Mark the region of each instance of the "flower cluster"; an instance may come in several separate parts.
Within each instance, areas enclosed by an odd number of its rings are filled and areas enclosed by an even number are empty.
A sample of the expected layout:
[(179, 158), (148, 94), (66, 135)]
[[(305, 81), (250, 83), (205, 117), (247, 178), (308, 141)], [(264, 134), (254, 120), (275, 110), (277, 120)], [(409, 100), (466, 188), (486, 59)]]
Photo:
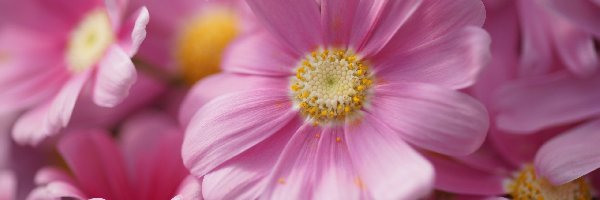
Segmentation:
[(600, 0), (165, 0), (0, 0), (0, 200), (101, 199), (111, 200), (282, 199), (518, 199), (575, 200), (600, 198), (600, 80)]

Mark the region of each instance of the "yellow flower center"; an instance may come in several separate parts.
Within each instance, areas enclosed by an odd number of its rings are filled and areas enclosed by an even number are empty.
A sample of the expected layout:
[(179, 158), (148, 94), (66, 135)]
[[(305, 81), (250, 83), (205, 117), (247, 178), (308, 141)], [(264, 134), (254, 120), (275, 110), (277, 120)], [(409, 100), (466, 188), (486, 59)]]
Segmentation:
[(224, 9), (214, 9), (212, 10), (207, 10), (201, 15), (192, 20), (188, 25), (183, 28), (182, 33), (178, 39), (175, 53), (175, 57), (177, 61), (184, 79), (188, 84), (192, 84), (206, 76), (219, 72), (221, 57), (224, 50), (233, 39), (237, 36), (239, 31), (238, 25), (238, 19), (234, 12)]
[(543, 178), (536, 176), (534, 168), (530, 165), (528, 165), (515, 177), (508, 187), (511, 196), (516, 200), (526, 199), (539, 200), (586, 200), (591, 199), (591, 194), (588, 185), (585, 180), (581, 178), (565, 184), (558, 186), (553, 185)]
[(355, 119), (359, 110), (364, 106), (372, 81), (368, 66), (360, 60), (351, 52), (343, 50), (317, 50), (306, 56), (296, 69), (296, 76), (291, 78), (290, 88), (293, 99), (295, 105), (308, 120), (316, 124), (329, 124), (339, 122), (343, 122), (347, 119)]
[(80, 22), (71, 34), (66, 54), (66, 60), (69, 68), (72, 72), (77, 73), (85, 70), (95, 65), (104, 54), (106, 50), (114, 40), (114, 36), (111, 24), (107, 13), (102, 9), (96, 9), (87, 14)]

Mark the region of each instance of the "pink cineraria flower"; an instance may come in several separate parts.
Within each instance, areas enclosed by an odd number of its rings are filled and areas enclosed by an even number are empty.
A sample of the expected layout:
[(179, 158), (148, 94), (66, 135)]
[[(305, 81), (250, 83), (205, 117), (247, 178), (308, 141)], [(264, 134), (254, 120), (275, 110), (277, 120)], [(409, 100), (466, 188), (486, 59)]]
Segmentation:
[(252, 27), (252, 17), (244, 0), (213, 0), (209, 1), (201, 0), (194, 1), (186, 0), (174, 0), (168, 1), (168, 6), (164, 6), (167, 1), (145, 0), (134, 0), (135, 4), (146, 5), (153, 16), (148, 25), (148, 34), (144, 44), (140, 46), (139, 58), (151, 66), (161, 67), (172, 75), (182, 79), (186, 84), (191, 85), (202, 78), (211, 74), (218, 73), (222, 54), (226, 47), (238, 36)]
[(243, 36), (231, 46), (225, 56), (222, 67), (225, 72), (200, 82), (206, 98), (216, 97), (201, 108), (188, 107), (181, 109), (195, 113), (187, 129), (182, 152), (185, 164), (196, 177), (203, 177), (203, 196), (208, 199), (283, 199), (355, 199), (362, 198), (385, 199), (415, 199), (430, 192), (433, 176), (431, 165), (413, 148), (425, 149), (447, 155), (464, 155), (475, 151), (484, 140), (488, 126), (487, 112), (479, 102), (456, 90), (472, 85), (488, 58), (489, 35), (479, 27), (483, 24), (485, 12), (482, 2), (477, 0), (431, 1), (324, 0), (319, 3), (313, 0), (280, 1), (276, 0), (248, 0), (249, 6), (270, 32), (259, 31)]
[(111, 107), (117, 105), (128, 95), (129, 89), (136, 79), (136, 70), (129, 57), (134, 55), (145, 36), (145, 26), (149, 18), (147, 10), (141, 7), (130, 19), (123, 20), (123, 11), (127, 2), (123, 0), (81, 0), (79, 1), (19, 1), (10, 6), (14, 10), (3, 9), (2, 15), (11, 19), (12, 24), (0, 26), (0, 90), (0, 112), (6, 112), (10, 110), (28, 110), (19, 120), (13, 129), (13, 136), (19, 143), (36, 144), (68, 124), (76, 101), (84, 85), (93, 84), (93, 100), (98, 106)]
[[(573, 181), (600, 168), (600, 154), (597, 150), (597, 141), (600, 137), (598, 130), (600, 126), (600, 72), (598, 72), (600, 51), (597, 45), (600, 38), (600, 26), (597, 22), (600, 15), (600, 3), (590, 0), (565, 1), (551, 0), (540, 0), (536, 1), (526, 1), (504, 2), (504, 5), (494, 5), (488, 13), (489, 31), (494, 39), (505, 37), (502, 41), (494, 44), (503, 44), (499, 51), (493, 51), (492, 69), (496, 65), (510, 66), (518, 63), (517, 72), (529, 71), (538, 73), (526, 74), (510, 77), (498, 90), (493, 103), (497, 126), (503, 131), (520, 134), (530, 134), (557, 127), (568, 126), (573, 128), (548, 141), (537, 153), (534, 164), (538, 175), (546, 178), (553, 184), (560, 185)], [(516, 13), (530, 17), (515, 18)], [(541, 20), (532, 25), (529, 21), (534, 19)], [(521, 40), (521, 49), (510, 44), (518, 44)], [(539, 63), (534, 66), (527, 63)], [(497, 55), (504, 59), (496, 59)], [(536, 17), (528, 15), (543, 15)]]
[(178, 195), (182, 196), (186, 199), (197, 199), (200, 195), (198, 182), (193, 179), (185, 179), (188, 173), (181, 162), (180, 149), (183, 135), (175, 120), (159, 113), (151, 112), (145, 112), (135, 116), (125, 123), (122, 128), (119, 143), (110, 138), (110, 134), (104, 131), (93, 130), (75, 131), (63, 138), (58, 145), (58, 150), (68, 166), (70, 173), (65, 172), (61, 169), (53, 167), (46, 167), (39, 171), (35, 179), (38, 187), (29, 195), (28, 199), (58, 199), (68, 197), (78, 199), (103, 198), (109, 200), (129, 200), (133, 199), (156, 200), (170, 199)]

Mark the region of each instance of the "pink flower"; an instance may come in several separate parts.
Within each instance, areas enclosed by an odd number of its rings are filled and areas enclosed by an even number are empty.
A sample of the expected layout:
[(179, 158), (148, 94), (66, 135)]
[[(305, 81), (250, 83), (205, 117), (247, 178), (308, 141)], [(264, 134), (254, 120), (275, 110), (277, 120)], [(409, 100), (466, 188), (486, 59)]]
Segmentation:
[[(118, 143), (109, 137), (109, 133), (97, 130), (84, 130), (67, 135), (58, 143), (58, 150), (72, 173), (67, 173), (60, 169), (52, 167), (48, 167), (39, 171), (36, 177), (36, 183), (40, 186), (29, 195), (28, 199), (52, 199), (66, 197), (72, 197), (78, 199), (100, 198), (117, 200), (138, 199), (169, 199), (179, 194), (179, 188), (191, 187), (185, 184), (195, 184), (189, 180), (184, 181), (188, 173), (183, 164), (179, 155), (183, 134), (176, 124), (175, 120), (159, 113), (145, 112), (133, 117), (123, 125), (121, 138)], [(194, 194), (199, 196), (199, 190)]]
[(225, 49), (235, 38), (253, 27), (253, 18), (243, 0), (224, 0), (204, 1), (174, 0), (168, 1), (168, 6), (165, 6), (166, 1), (146, 0), (135, 0), (133, 4), (146, 5), (153, 16), (148, 25), (148, 34), (144, 43), (140, 48), (139, 58), (153, 66), (158, 67), (190, 85), (204, 77), (219, 72), (221, 54)]
[(3, 26), (0, 31), (0, 106), (0, 112), (29, 109), (20, 119), (14, 131), (15, 138), (22, 144), (36, 144), (48, 136), (54, 134), (69, 123), (74, 106), (84, 85), (92, 83), (94, 88), (93, 97), (95, 104), (106, 107), (111, 107), (120, 103), (128, 94), (129, 89), (136, 79), (136, 70), (130, 59), (136, 52), (145, 35), (145, 26), (149, 19), (147, 10), (142, 8), (128, 20), (122, 21), (123, 9), (128, 1), (115, 1), (84, 0), (86, 1), (20, 1), (11, 6), (12, 11), (3, 12), (2, 17), (12, 18), (11, 25)]
[(227, 52), (222, 67), (225, 72), (200, 82), (199, 86), (205, 94), (192, 94), (188, 97), (205, 102), (214, 97), (196, 112), (197, 107), (185, 107), (181, 109), (196, 113), (187, 128), (182, 152), (185, 164), (196, 177), (203, 177), (203, 196), (208, 199), (254, 199), (259, 197), (270, 199), (353, 199), (362, 198), (385, 199), (413, 199), (426, 195), (431, 188), (433, 176), (431, 165), (410, 145), (448, 155), (464, 155), (475, 151), (484, 140), (488, 126), (487, 112), (481, 104), (456, 90), (472, 85), (488, 58), (489, 35), (478, 27), (483, 24), (485, 13), (483, 4), (477, 0), (441, 1), (364, 1), (330, 0), (318, 3), (313, 0), (281, 1), (270, 0), (249, 0), (250, 7), (270, 32), (258, 31), (241, 37)]
[(10, 171), (6, 170), (0, 170), (0, 199), (1, 199), (5, 200), (16, 199), (16, 188), (17, 186), (15, 174)]

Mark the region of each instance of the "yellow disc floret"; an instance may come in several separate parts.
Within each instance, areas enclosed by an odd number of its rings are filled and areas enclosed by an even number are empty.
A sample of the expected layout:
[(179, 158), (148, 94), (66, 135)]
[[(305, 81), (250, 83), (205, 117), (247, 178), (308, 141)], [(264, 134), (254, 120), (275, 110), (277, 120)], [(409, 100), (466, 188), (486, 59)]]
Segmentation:
[(112, 28), (108, 15), (104, 9), (97, 9), (90, 12), (80, 21), (78, 25), (71, 34), (66, 53), (66, 60), (70, 71), (75, 73), (83, 71), (93, 66), (103, 56), (107, 49), (113, 42), (115, 37)]
[(347, 119), (352, 119), (363, 106), (368, 97), (369, 89), (372, 83), (371, 75), (366, 64), (359, 59), (353, 53), (343, 50), (317, 50), (309, 54), (298, 65), (296, 69), (296, 75), (291, 78), (290, 88), (294, 103), (303, 115), (316, 124), (328, 124), (336, 122), (342, 122)]
[(181, 73), (186, 83), (191, 84), (206, 76), (219, 72), (221, 57), (223, 51), (228, 45), (238, 34), (238, 18), (233, 11), (224, 8), (208, 9), (200, 15), (184, 25), (181, 33), (178, 39), (175, 53), (175, 57), (181, 70)]
[(513, 199), (518, 200), (587, 200), (591, 199), (591, 195), (589, 187), (585, 180), (581, 178), (565, 184), (557, 186), (553, 185), (543, 178), (537, 176), (534, 169), (531, 165), (525, 166), (508, 186), (508, 189)]

